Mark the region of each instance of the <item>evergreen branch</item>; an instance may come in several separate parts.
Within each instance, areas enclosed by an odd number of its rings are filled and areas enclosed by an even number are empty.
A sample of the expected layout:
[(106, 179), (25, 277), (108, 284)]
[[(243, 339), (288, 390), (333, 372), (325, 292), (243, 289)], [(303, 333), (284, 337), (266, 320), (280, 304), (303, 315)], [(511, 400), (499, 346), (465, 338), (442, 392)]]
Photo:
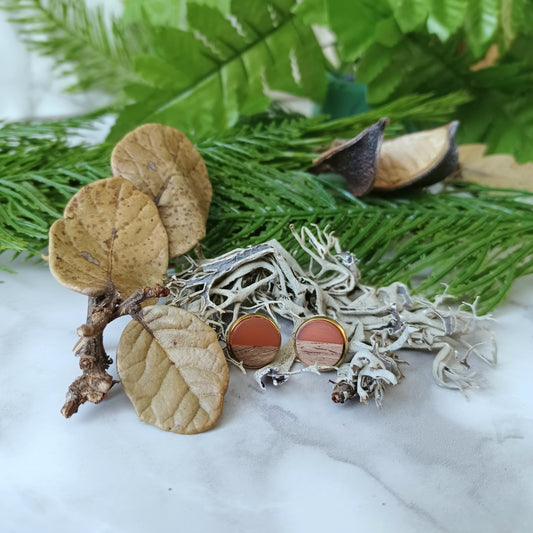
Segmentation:
[[(219, 138), (207, 139), (197, 146), (206, 162), (214, 190), (205, 245), (208, 256), (274, 238), (297, 253), (288, 226), (314, 223), (334, 230), (344, 248), (357, 254), (366, 283), (381, 285), (400, 280), (430, 297), (443, 291), (442, 283), (448, 283), (450, 293), (467, 302), (481, 296), (479, 311), (488, 312), (503, 300), (515, 278), (533, 272), (533, 194), (485, 188), (471, 184), (457, 183), (437, 193), (420, 192), (385, 198), (374, 196), (356, 199), (347, 192), (342, 179), (334, 176), (315, 176), (306, 172), (317, 149), (330, 143), (336, 135), (350, 136), (376, 118), (371, 114), (329, 122), (322, 117), (255, 117)], [(63, 207), (75, 190), (86, 183), (109, 175), (110, 145), (68, 147), (68, 135), (85, 126), (83, 119), (77, 122), (36, 125), (12, 124), (0, 128), (0, 251), (9, 249), (37, 254), (46, 244), (48, 225), (61, 215)], [(390, 105), (388, 110), (404, 120), (415, 117), (431, 119), (431, 98), (401, 99), (395, 111)], [(436, 100), (435, 115), (442, 113), (450, 101)]]
[(278, 116), (268, 113), (245, 120), (224, 134), (202, 140), (196, 144), (203, 157), (214, 165), (221, 163), (228, 157), (244, 157), (249, 161), (268, 164), (282, 170), (292, 169), (307, 170), (319, 151), (325, 148), (336, 138), (351, 138), (386, 115), (391, 120), (385, 134), (394, 136), (405, 132), (404, 123), (413, 122), (428, 127), (451, 120), (457, 107), (471, 101), (467, 93), (457, 92), (441, 97), (435, 97), (431, 94), (411, 95), (404, 97), (366, 113), (332, 121), (323, 116), (307, 118), (298, 115), (288, 116), (283, 113)]
[(114, 93), (122, 91), (125, 85), (137, 80), (132, 63), (132, 55), (147, 51), (141, 23), (128, 25), (117, 19), (109, 21), (101, 8), (88, 9), (84, 1), (75, 0), (0, 0), (0, 8), (8, 12), (9, 21), (15, 24), (22, 39), (29, 48), (43, 55), (53, 57), (55, 66), (62, 76), (76, 75), (77, 80), (68, 90), (73, 91), (84, 91), (90, 89), (102, 89)]
[[(80, 138), (87, 129), (99, 127), (98, 118), (107, 110), (101, 110), (90, 115), (53, 122), (0, 124), (0, 174), (3, 188), (0, 192), (1, 221), (0, 238), (0, 253), (5, 250), (26, 251), (31, 255), (37, 255), (46, 246), (48, 227), (60, 214), (71, 195), (88, 181), (109, 176), (109, 158), (112, 146), (105, 144), (98, 146), (72, 145), (72, 136)], [(433, 99), (426, 95), (402, 99), (382, 110), (340, 121), (328, 122), (324, 117), (304, 118), (277, 114), (275, 118), (265, 115), (248, 120), (223, 136), (204, 140), (198, 147), (210, 170), (217, 173), (228, 162), (228, 168), (234, 168), (236, 159), (246, 165), (253, 162), (278, 169), (281, 182), (286, 169), (306, 170), (315, 156), (317, 150), (329, 144), (335, 136), (350, 137), (380, 117), (384, 111), (393, 119), (441, 119), (453, 110), (453, 105), (463, 101), (461, 94), (441, 99)], [(317, 196), (323, 195), (322, 190), (316, 189)], [(237, 170), (242, 175), (244, 166)], [(226, 176), (230, 184), (231, 174)]]
[[(380, 286), (399, 281), (430, 297), (443, 293), (443, 284), (449, 285), (449, 292), (461, 301), (472, 302), (480, 296), (478, 311), (485, 313), (495, 308), (505, 297), (514, 278), (533, 272), (533, 194), (484, 188), (467, 184), (458, 184), (440, 193), (419, 192), (390, 199), (371, 197), (356, 199), (346, 194), (344, 188), (296, 170), (280, 172), (272, 168), (249, 165), (246, 169), (250, 179), (238, 184), (234, 182), (230, 191), (225, 185), (228, 181), (211, 171), (216, 201), (210, 215), (205, 243), (207, 256), (214, 256), (233, 248), (256, 244), (274, 238), (294, 253), (298, 252), (288, 230), (289, 223), (298, 226), (313, 224), (334, 231), (344, 249), (352, 251), (357, 257), (366, 283)], [(224, 172), (231, 172), (226, 159)]]
[(112, 147), (106, 145), (90, 146), (83, 144), (72, 146), (70, 142), (71, 138), (97, 126), (95, 114), (89, 116), (48, 123), (16, 123), (4, 124), (0, 129), (0, 254), (5, 251), (27, 252), (29, 256), (38, 255), (47, 244), (49, 227), (57, 218), (61, 218), (63, 209), (70, 198), (81, 186), (109, 175), (109, 155)]
[(214, 256), (234, 248), (257, 244), (274, 237), (294, 253), (298, 252), (288, 229), (289, 224), (301, 225), (315, 223), (323, 229), (327, 226), (336, 232), (344, 249), (354, 252), (359, 259), (365, 282), (378, 285), (400, 281), (429, 296), (441, 294), (444, 282), (449, 285), (449, 292), (464, 302), (472, 302), (480, 295), (479, 311), (485, 313), (495, 308), (504, 299), (515, 277), (533, 272), (533, 194), (511, 190), (506, 191), (459, 183), (438, 193), (418, 192), (387, 199), (373, 196), (357, 199), (348, 194), (342, 181), (331, 177), (312, 176), (305, 172), (315, 148), (339, 132), (339, 126), (348, 129), (361, 119), (360, 128), (365, 126), (365, 118), (354, 117), (348, 120), (325, 122), (318, 119), (302, 119), (273, 124), (260, 124), (251, 130), (237, 132), (233, 140), (208, 141), (198, 146), (208, 167), (214, 190), (205, 246), (208, 256)]

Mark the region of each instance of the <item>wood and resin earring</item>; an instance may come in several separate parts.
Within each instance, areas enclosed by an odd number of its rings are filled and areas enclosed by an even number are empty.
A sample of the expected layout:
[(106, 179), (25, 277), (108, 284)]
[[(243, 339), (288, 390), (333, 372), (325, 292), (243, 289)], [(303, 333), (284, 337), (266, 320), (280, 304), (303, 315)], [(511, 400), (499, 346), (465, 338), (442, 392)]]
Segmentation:
[(295, 350), (299, 359), (304, 365), (309, 366), (317, 364), (319, 366), (334, 366), (340, 362), (348, 349), (348, 341), (343, 327), (336, 321), (326, 317), (319, 316), (309, 318), (300, 325), (295, 335)]
[(273, 320), (266, 316), (256, 313), (243, 315), (233, 322), (228, 330), (226, 337), (226, 342), (228, 351), (235, 360), (243, 363), (243, 365), (249, 368), (260, 368), (272, 362), (278, 353), (281, 346), (281, 334), (278, 326)]

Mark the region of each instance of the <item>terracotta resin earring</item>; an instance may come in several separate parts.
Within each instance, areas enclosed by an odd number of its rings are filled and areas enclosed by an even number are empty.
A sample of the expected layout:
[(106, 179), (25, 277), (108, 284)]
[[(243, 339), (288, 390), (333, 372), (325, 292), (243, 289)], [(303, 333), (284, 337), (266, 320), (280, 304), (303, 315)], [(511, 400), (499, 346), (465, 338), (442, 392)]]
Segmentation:
[(333, 366), (340, 362), (347, 350), (348, 346), (348, 341), (343, 327), (336, 321), (327, 317), (317, 316), (308, 319), (301, 324), (295, 335), (295, 350), (300, 361), (307, 366), (311, 366), (317, 364), (319, 366)]
[(249, 368), (260, 368), (272, 362), (278, 353), (281, 346), (281, 334), (278, 326), (273, 320), (266, 316), (254, 313), (241, 316), (231, 324), (226, 336), (226, 340), (228, 351), (235, 360), (243, 363), (243, 365)]

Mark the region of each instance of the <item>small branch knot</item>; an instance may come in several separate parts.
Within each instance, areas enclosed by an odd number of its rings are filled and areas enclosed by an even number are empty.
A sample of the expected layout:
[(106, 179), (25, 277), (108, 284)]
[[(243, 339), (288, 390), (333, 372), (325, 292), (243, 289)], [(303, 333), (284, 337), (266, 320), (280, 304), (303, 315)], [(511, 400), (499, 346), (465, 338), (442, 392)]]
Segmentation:
[(108, 392), (116, 381), (106, 372), (113, 360), (106, 354), (103, 344), (103, 332), (108, 323), (117, 318), (124, 315), (129, 315), (138, 320), (144, 325), (144, 321), (142, 317), (142, 303), (148, 299), (169, 296), (169, 289), (158, 284), (153, 287), (143, 287), (136, 290), (130, 297), (123, 301), (114, 287), (111, 283), (100, 297), (89, 297), (87, 316), (87, 323), (81, 326), (76, 330), (80, 338), (74, 349), (76, 354), (80, 357), (79, 366), (84, 373), (76, 379), (69, 388), (64, 406), (61, 411), (64, 416), (68, 418), (78, 411), (79, 406), (86, 402), (99, 403), (105, 398)]

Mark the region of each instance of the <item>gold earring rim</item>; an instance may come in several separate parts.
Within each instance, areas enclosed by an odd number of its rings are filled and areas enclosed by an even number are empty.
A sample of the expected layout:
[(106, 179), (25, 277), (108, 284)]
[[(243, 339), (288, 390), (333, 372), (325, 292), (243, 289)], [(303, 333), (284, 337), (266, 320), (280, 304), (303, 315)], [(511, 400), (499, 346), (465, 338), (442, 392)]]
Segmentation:
[(282, 339), (281, 331), (278, 324), (270, 317), (261, 313), (247, 313), (242, 315), (232, 322), (229, 327), (227, 331), (225, 336), (226, 348), (229, 354), (233, 359), (237, 360), (229, 342), (229, 337), (234, 328), (245, 319), (249, 317), (260, 317), (266, 319), (275, 327), (278, 332), (280, 336), (280, 345), (277, 352), (281, 349)]
[[(331, 366), (335, 366), (339, 364), (344, 358), (349, 348), (349, 344), (346, 332), (343, 326), (336, 320), (326, 316), (320, 315), (309, 317), (302, 322), (298, 327), (294, 333), (294, 350), (299, 361), (305, 364), (300, 358), (296, 344), (297, 340), (297, 336), (299, 331), (306, 323), (311, 322), (315, 320), (323, 320), (332, 324), (337, 327), (341, 334), (343, 339), (343, 350), (338, 360)], [(314, 365), (305, 365), (308, 366), (312, 366)]]

